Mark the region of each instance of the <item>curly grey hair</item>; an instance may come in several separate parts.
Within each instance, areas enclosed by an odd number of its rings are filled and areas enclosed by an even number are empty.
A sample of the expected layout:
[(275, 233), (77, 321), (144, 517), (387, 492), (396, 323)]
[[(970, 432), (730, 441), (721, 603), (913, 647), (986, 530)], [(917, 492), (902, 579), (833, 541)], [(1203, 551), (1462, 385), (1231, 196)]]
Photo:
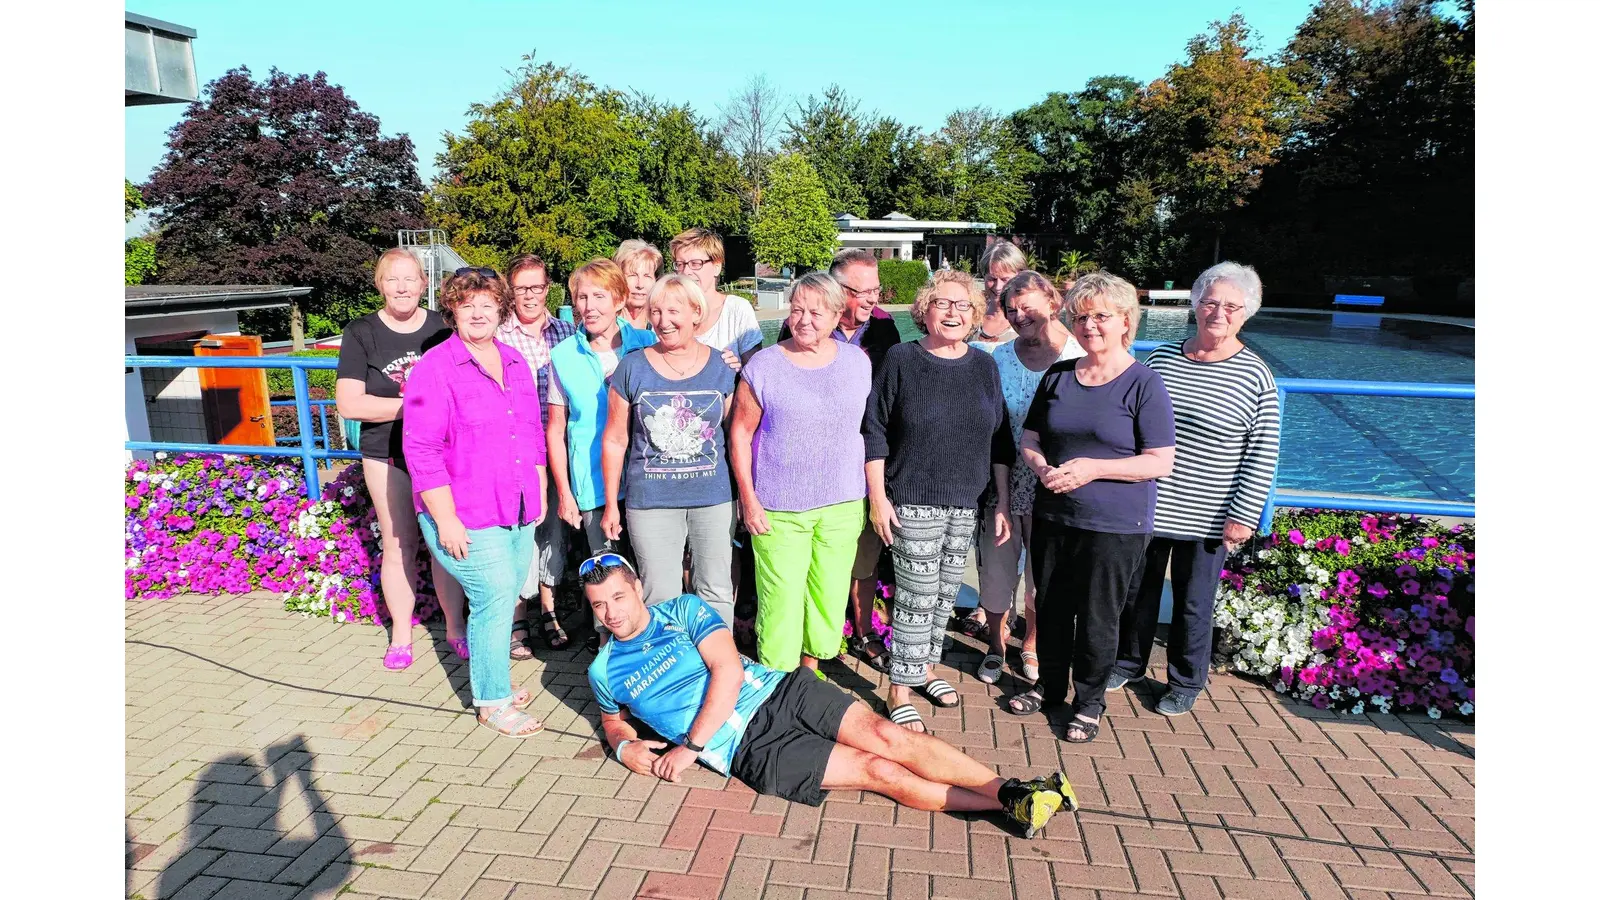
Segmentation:
[(1243, 296), (1246, 321), (1260, 309), (1262, 298), (1262, 282), (1253, 267), (1225, 260), (1205, 270), (1196, 278), (1191, 289), (1191, 306), (1197, 310), (1205, 295), (1213, 284), (1224, 283), (1236, 288)]

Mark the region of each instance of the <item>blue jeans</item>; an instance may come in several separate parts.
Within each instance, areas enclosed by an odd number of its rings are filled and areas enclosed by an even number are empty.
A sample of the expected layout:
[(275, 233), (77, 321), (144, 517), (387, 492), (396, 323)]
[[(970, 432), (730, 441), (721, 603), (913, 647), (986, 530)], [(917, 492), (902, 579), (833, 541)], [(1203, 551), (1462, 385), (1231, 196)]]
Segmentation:
[(511, 528), (497, 527), (466, 530), (471, 542), (466, 559), (456, 560), (441, 547), (437, 528), (431, 515), (424, 513), (418, 516), (423, 537), (435, 559), (460, 583), (468, 602), (467, 638), (469, 649), (469, 670), (474, 705), (482, 707), (499, 706), (511, 701), (513, 693), (510, 676), (510, 639), (514, 609), (520, 589), (531, 564), (535, 548), (535, 527), (532, 523)]

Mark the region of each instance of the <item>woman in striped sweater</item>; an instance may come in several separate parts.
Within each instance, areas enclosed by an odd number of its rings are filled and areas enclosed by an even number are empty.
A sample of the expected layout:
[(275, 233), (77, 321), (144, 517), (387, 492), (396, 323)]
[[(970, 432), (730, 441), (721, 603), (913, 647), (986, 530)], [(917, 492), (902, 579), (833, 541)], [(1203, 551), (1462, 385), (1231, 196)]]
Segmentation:
[(1188, 714), (1205, 685), (1212, 651), (1214, 602), (1225, 557), (1248, 538), (1262, 514), (1276, 466), (1279, 449), (1280, 411), (1276, 382), (1265, 362), (1238, 339), (1239, 328), (1261, 307), (1261, 281), (1252, 267), (1224, 261), (1201, 273), (1191, 290), (1198, 330), (1196, 337), (1156, 347), (1145, 363), (1161, 375), (1173, 403), (1177, 452), (1171, 476), (1160, 479), (1152, 540), (1146, 551), (1142, 578), (1133, 585), (1120, 625), (1118, 663), (1106, 688), (1113, 691), (1144, 677), (1157, 623), (1164, 578), (1170, 559), (1173, 611), (1168, 640), (1168, 689), (1156, 709), (1167, 717)]

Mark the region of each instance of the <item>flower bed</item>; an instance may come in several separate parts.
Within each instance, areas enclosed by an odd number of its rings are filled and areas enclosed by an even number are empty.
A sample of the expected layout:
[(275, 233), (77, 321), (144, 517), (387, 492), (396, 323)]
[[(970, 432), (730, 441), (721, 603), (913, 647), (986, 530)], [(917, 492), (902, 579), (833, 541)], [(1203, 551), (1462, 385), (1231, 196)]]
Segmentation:
[[(1423, 519), (1308, 511), (1278, 513), (1272, 534), (1253, 541), (1229, 560), (1217, 598), (1218, 661), (1236, 671), (1260, 677), (1318, 709), (1472, 715), (1474, 710), (1474, 526), (1448, 527)], [(134, 461), (127, 467), (125, 507), (125, 596), (158, 600), (181, 593), (241, 593), (261, 589), (281, 593), (287, 610), (349, 622), (388, 623), (378, 576), (381, 551), (376, 520), (359, 464), (350, 466), (324, 487), (322, 500), (307, 500), (299, 460), (192, 454), (158, 454), (155, 461)], [(426, 622), (438, 612), (426, 547), (418, 554), (416, 622)], [(874, 604), (873, 632), (891, 643), (891, 586), (880, 583)]]
[[(227, 455), (158, 453), (154, 461), (136, 460), (127, 467), (125, 509), (125, 597), (160, 600), (181, 593), (241, 593), (261, 589), (282, 593), (287, 610), (348, 621), (388, 623), (378, 578), (381, 549), (376, 521), (359, 464), (350, 466), (323, 488), (323, 499), (309, 502), (298, 458), (266, 459)], [(419, 553), (418, 594), (413, 621), (425, 622), (437, 612), (426, 547)]]
[(1272, 534), (1253, 542), (1230, 558), (1217, 603), (1216, 623), (1222, 632), (1217, 654), (1231, 669), (1273, 680), (1275, 688), (1322, 709), (1351, 712), (1423, 712), (1436, 719), (1447, 712), (1471, 717), (1474, 709), (1474, 609), (1475, 533), (1472, 525), (1443, 526), (1428, 520), (1331, 511), (1279, 512)]

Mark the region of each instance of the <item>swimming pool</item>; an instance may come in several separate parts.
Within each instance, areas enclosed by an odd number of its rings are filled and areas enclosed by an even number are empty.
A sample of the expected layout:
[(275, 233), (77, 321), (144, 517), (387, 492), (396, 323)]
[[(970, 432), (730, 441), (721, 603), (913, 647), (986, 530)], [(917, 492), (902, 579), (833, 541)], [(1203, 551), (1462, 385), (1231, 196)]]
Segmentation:
[[(1285, 415), (1278, 485), (1281, 489), (1475, 502), (1474, 405), (1471, 401), (1290, 395)], [(1264, 311), (1249, 320), (1240, 337), (1267, 362), (1277, 377), (1451, 383), (1475, 382), (1474, 330), (1467, 326), (1381, 315)], [(1195, 333), (1188, 307), (1146, 308), (1137, 337), (1144, 340), (1176, 340)], [(906, 312), (894, 314), (903, 337), (913, 339), (920, 335)], [(762, 323), (768, 345), (775, 340), (780, 321)]]

